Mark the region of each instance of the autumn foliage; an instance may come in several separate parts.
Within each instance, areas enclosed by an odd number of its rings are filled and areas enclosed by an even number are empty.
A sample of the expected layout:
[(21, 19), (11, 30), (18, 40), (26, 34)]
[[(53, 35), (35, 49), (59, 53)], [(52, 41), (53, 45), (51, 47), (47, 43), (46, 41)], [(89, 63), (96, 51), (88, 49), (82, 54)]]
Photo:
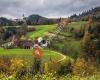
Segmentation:
[(84, 76), (92, 75), (97, 73), (97, 70), (95, 62), (91, 62), (91, 60), (88, 61), (88, 62), (83, 58), (78, 58), (74, 64), (73, 67), (73, 73), (77, 75)]

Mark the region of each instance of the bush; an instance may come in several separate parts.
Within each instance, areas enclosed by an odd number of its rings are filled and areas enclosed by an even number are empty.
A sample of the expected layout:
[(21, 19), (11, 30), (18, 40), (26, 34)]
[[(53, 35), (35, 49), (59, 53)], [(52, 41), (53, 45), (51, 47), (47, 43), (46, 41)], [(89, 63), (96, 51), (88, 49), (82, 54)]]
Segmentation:
[(9, 59), (7, 58), (3, 59), (5, 58), (1, 58), (0, 61), (0, 74), (5, 74), (3, 75), (9, 76), (10, 72), (9, 73), (9, 68), (10, 64), (11, 64)]
[(72, 72), (72, 66), (71, 62), (69, 62), (66, 64), (61, 65), (61, 66), (58, 71), (58, 74), (61, 75), (71, 74)]
[(93, 62), (90, 60), (87, 61), (83, 58), (78, 58), (74, 64), (73, 67), (73, 73), (77, 75), (84, 76), (92, 75), (97, 73), (97, 68), (95, 64), (95, 62)]
[(17, 76), (18, 77), (24, 75), (25, 70), (27, 65), (27, 62), (21, 59), (15, 58), (16, 59), (11, 59), (10, 72), (11, 70), (12, 75), (16, 77)]

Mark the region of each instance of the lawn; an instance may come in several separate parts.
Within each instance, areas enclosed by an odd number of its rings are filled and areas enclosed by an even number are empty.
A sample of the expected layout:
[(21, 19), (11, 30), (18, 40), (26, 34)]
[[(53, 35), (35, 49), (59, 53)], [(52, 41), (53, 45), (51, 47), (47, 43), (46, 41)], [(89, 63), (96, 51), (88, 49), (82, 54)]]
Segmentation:
[[(4, 58), (2, 57), (7, 58), (19, 58), (30, 61), (34, 60), (34, 55), (32, 54), (32, 50), (20, 49), (6, 49), (8, 50), (0, 48), (0, 58)], [(49, 62), (50, 60), (57, 61), (63, 58), (63, 56), (59, 53), (58, 52), (47, 49), (43, 49), (44, 53), (42, 57), (42, 62), (44, 63), (45, 62)], [(69, 59), (69, 57), (66, 58)]]
[(39, 25), (37, 26), (36, 27), (36, 31), (30, 32), (25, 36), (27, 36), (33, 39), (34, 41), (34, 38), (39, 37), (44, 37), (46, 32), (55, 30), (56, 29), (56, 25)]

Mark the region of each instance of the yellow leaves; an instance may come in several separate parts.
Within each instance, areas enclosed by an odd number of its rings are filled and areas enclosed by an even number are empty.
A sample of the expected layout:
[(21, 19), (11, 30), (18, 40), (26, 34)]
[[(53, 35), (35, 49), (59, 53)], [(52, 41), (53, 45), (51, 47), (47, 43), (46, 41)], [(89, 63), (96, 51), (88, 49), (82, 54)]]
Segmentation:
[(74, 76), (73, 75), (72, 80), (80, 80), (80, 76)]
[(44, 72), (47, 73), (48, 73), (49, 69), (48, 67), (48, 63), (45, 63), (44, 66)]
[(26, 67), (27, 63), (27, 62), (21, 59), (15, 58), (16, 59), (11, 59), (11, 63), (10, 70), (14, 73), (12, 74), (16, 74), (16, 72), (24, 67)]
[(86, 61), (84, 58), (78, 58), (74, 64), (73, 69), (73, 73), (79, 75), (83, 76), (86, 75), (87, 76), (88, 75), (95, 74), (97, 72), (97, 68), (95, 64), (93, 63), (95, 62), (91, 62), (91, 60)]
[(77, 66), (81, 66), (85, 64), (82, 63), (86, 63), (85, 62), (84, 58), (80, 59), (78, 57), (76, 64)]
[(54, 77), (55, 76), (51, 73), (47, 73), (47, 74), (42, 75), (40, 80), (55, 80)]
[(1, 67), (4, 63), (4, 62), (1, 58), (0, 60), (0, 65)]

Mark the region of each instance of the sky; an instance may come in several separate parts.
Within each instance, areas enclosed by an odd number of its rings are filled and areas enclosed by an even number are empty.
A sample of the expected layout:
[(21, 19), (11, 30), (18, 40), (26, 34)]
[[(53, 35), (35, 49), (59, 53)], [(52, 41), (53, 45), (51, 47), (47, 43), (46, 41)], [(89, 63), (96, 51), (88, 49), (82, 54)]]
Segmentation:
[(88, 10), (97, 6), (100, 6), (100, 0), (0, 0), (0, 16), (6, 17), (9, 18), (21, 18), (23, 14), (26, 16), (28, 16), (32, 14), (38, 14), (45, 17), (52, 18), (67, 17), (71, 15), (76, 13), (77, 14), (78, 14), (84, 11)]

